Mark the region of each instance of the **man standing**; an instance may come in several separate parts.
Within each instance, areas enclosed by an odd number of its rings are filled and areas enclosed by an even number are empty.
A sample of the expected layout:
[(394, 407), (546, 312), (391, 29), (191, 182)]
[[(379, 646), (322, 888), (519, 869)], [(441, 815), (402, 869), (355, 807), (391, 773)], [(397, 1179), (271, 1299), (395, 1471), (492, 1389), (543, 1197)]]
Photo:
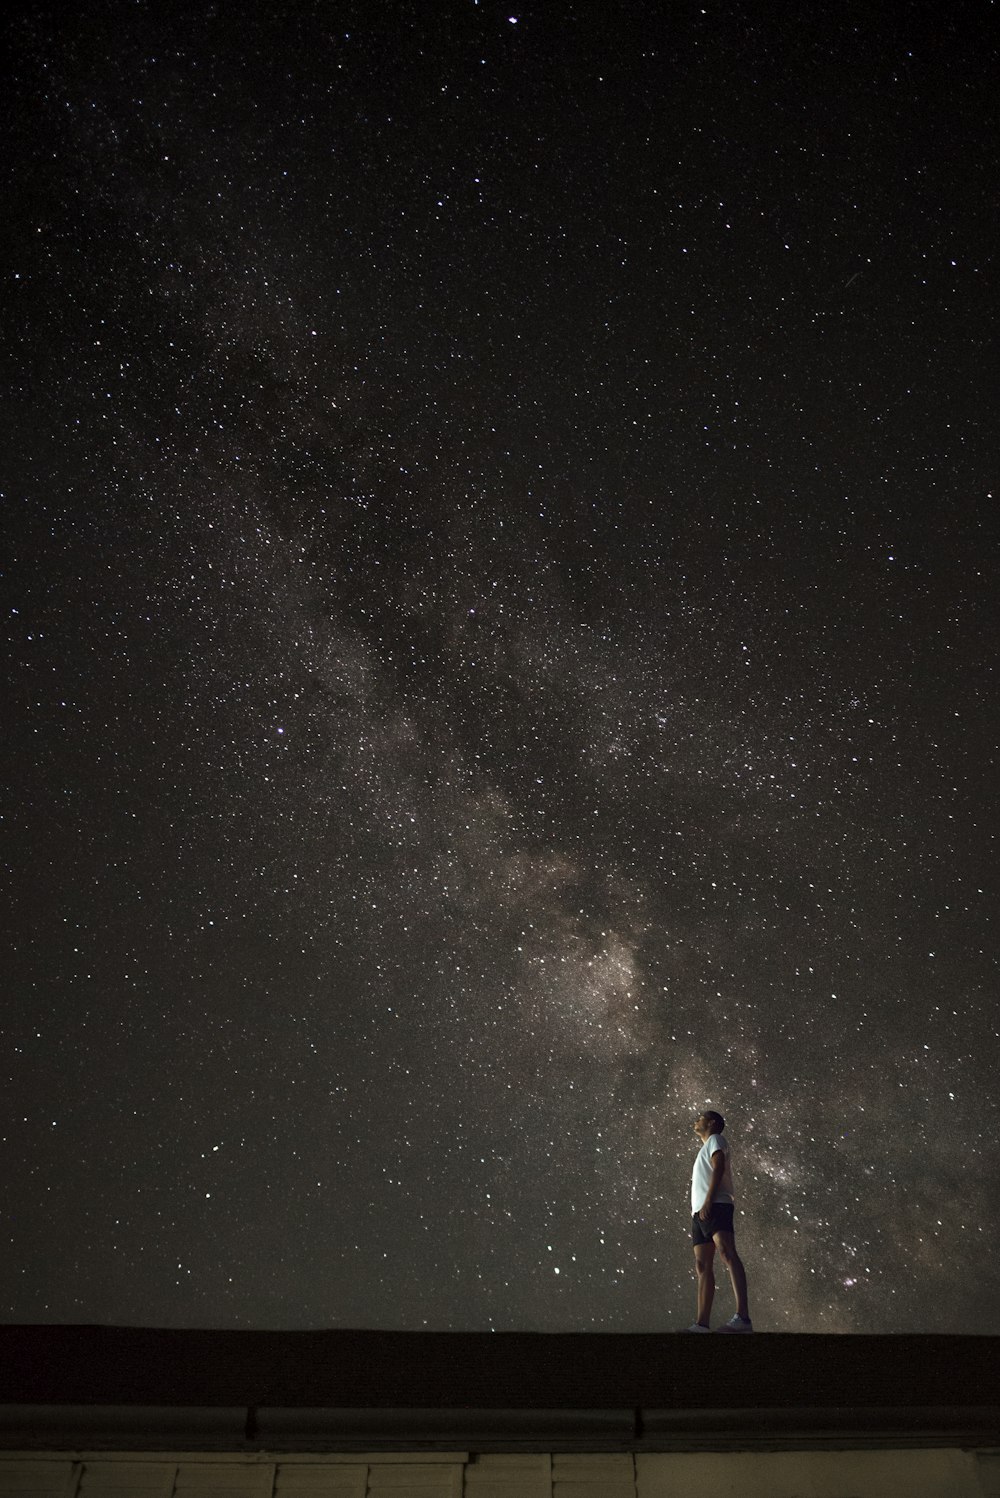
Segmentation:
[(693, 1333), (710, 1332), (710, 1315), (715, 1290), (714, 1259), (716, 1247), (729, 1272), (737, 1304), (736, 1316), (717, 1330), (724, 1333), (751, 1333), (753, 1329), (748, 1310), (745, 1268), (736, 1250), (733, 1225), (734, 1203), (729, 1144), (724, 1135), (724, 1118), (716, 1111), (707, 1111), (696, 1119), (694, 1129), (702, 1143), (694, 1165), (692, 1177), (692, 1235), (697, 1276), (697, 1320), (686, 1330)]

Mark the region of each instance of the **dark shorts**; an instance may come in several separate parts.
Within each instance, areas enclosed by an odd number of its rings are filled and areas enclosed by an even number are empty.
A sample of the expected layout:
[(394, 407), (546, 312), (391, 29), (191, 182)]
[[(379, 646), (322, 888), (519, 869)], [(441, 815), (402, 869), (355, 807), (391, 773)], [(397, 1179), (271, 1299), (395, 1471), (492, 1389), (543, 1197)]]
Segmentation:
[(696, 1212), (692, 1217), (692, 1241), (695, 1246), (712, 1242), (714, 1234), (721, 1231), (732, 1233), (734, 1229), (734, 1205), (730, 1203), (714, 1203), (709, 1218), (703, 1221)]

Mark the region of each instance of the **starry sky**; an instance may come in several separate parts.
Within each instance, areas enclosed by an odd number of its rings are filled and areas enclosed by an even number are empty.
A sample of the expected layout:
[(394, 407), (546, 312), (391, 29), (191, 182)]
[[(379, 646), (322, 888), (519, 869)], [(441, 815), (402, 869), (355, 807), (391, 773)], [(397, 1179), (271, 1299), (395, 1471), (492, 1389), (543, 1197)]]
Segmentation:
[[(669, 1331), (694, 1312), (689, 1193), (697, 1112), (726, 1114), (752, 1317), (762, 1331), (999, 1332), (996, 875), (998, 49), (995, 5), (528, 4), (443, 0), (227, 5), (111, 1), (93, 7), (17, 3), (7, 13), (3, 538), (8, 655), (3, 862), (14, 916), (4, 965), (2, 1319), (208, 1327)], [(716, 1322), (734, 1308), (720, 1274)]]

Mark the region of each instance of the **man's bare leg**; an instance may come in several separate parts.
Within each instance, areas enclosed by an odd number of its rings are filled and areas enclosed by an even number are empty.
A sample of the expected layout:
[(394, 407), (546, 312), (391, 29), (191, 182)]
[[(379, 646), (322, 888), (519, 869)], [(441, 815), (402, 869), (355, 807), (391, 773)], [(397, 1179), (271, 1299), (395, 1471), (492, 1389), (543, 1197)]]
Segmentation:
[(723, 1261), (729, 1272), (737, 1305), (737, 1314), (745, 1320), (749, 1320), (746, 1274), (741, 1260), (736, 1250), (734, 1233), (721, 1231), (713, 1235)]
[(697, 1279), (697, 1323), (709, 1327), (715, 1289), (714, 1264), (715, 1247), (713, 1243), (694, 1245)]

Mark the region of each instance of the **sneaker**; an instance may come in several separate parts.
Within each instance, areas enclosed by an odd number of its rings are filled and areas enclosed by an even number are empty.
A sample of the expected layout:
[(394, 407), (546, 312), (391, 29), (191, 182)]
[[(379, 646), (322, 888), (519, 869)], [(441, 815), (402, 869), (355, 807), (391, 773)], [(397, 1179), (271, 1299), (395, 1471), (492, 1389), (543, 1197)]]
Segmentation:
[(688, 1333), (709, 1333), (711, 1329), (696, 1322), (683, 1329), (683, 1332)]
[(745, 1319), (735, 1314), (727, 1323), (717, 1328), (717, 1332), (722, 1333), (753, 1333), (753, 1328), (752, 1323), (750, 1319)]

